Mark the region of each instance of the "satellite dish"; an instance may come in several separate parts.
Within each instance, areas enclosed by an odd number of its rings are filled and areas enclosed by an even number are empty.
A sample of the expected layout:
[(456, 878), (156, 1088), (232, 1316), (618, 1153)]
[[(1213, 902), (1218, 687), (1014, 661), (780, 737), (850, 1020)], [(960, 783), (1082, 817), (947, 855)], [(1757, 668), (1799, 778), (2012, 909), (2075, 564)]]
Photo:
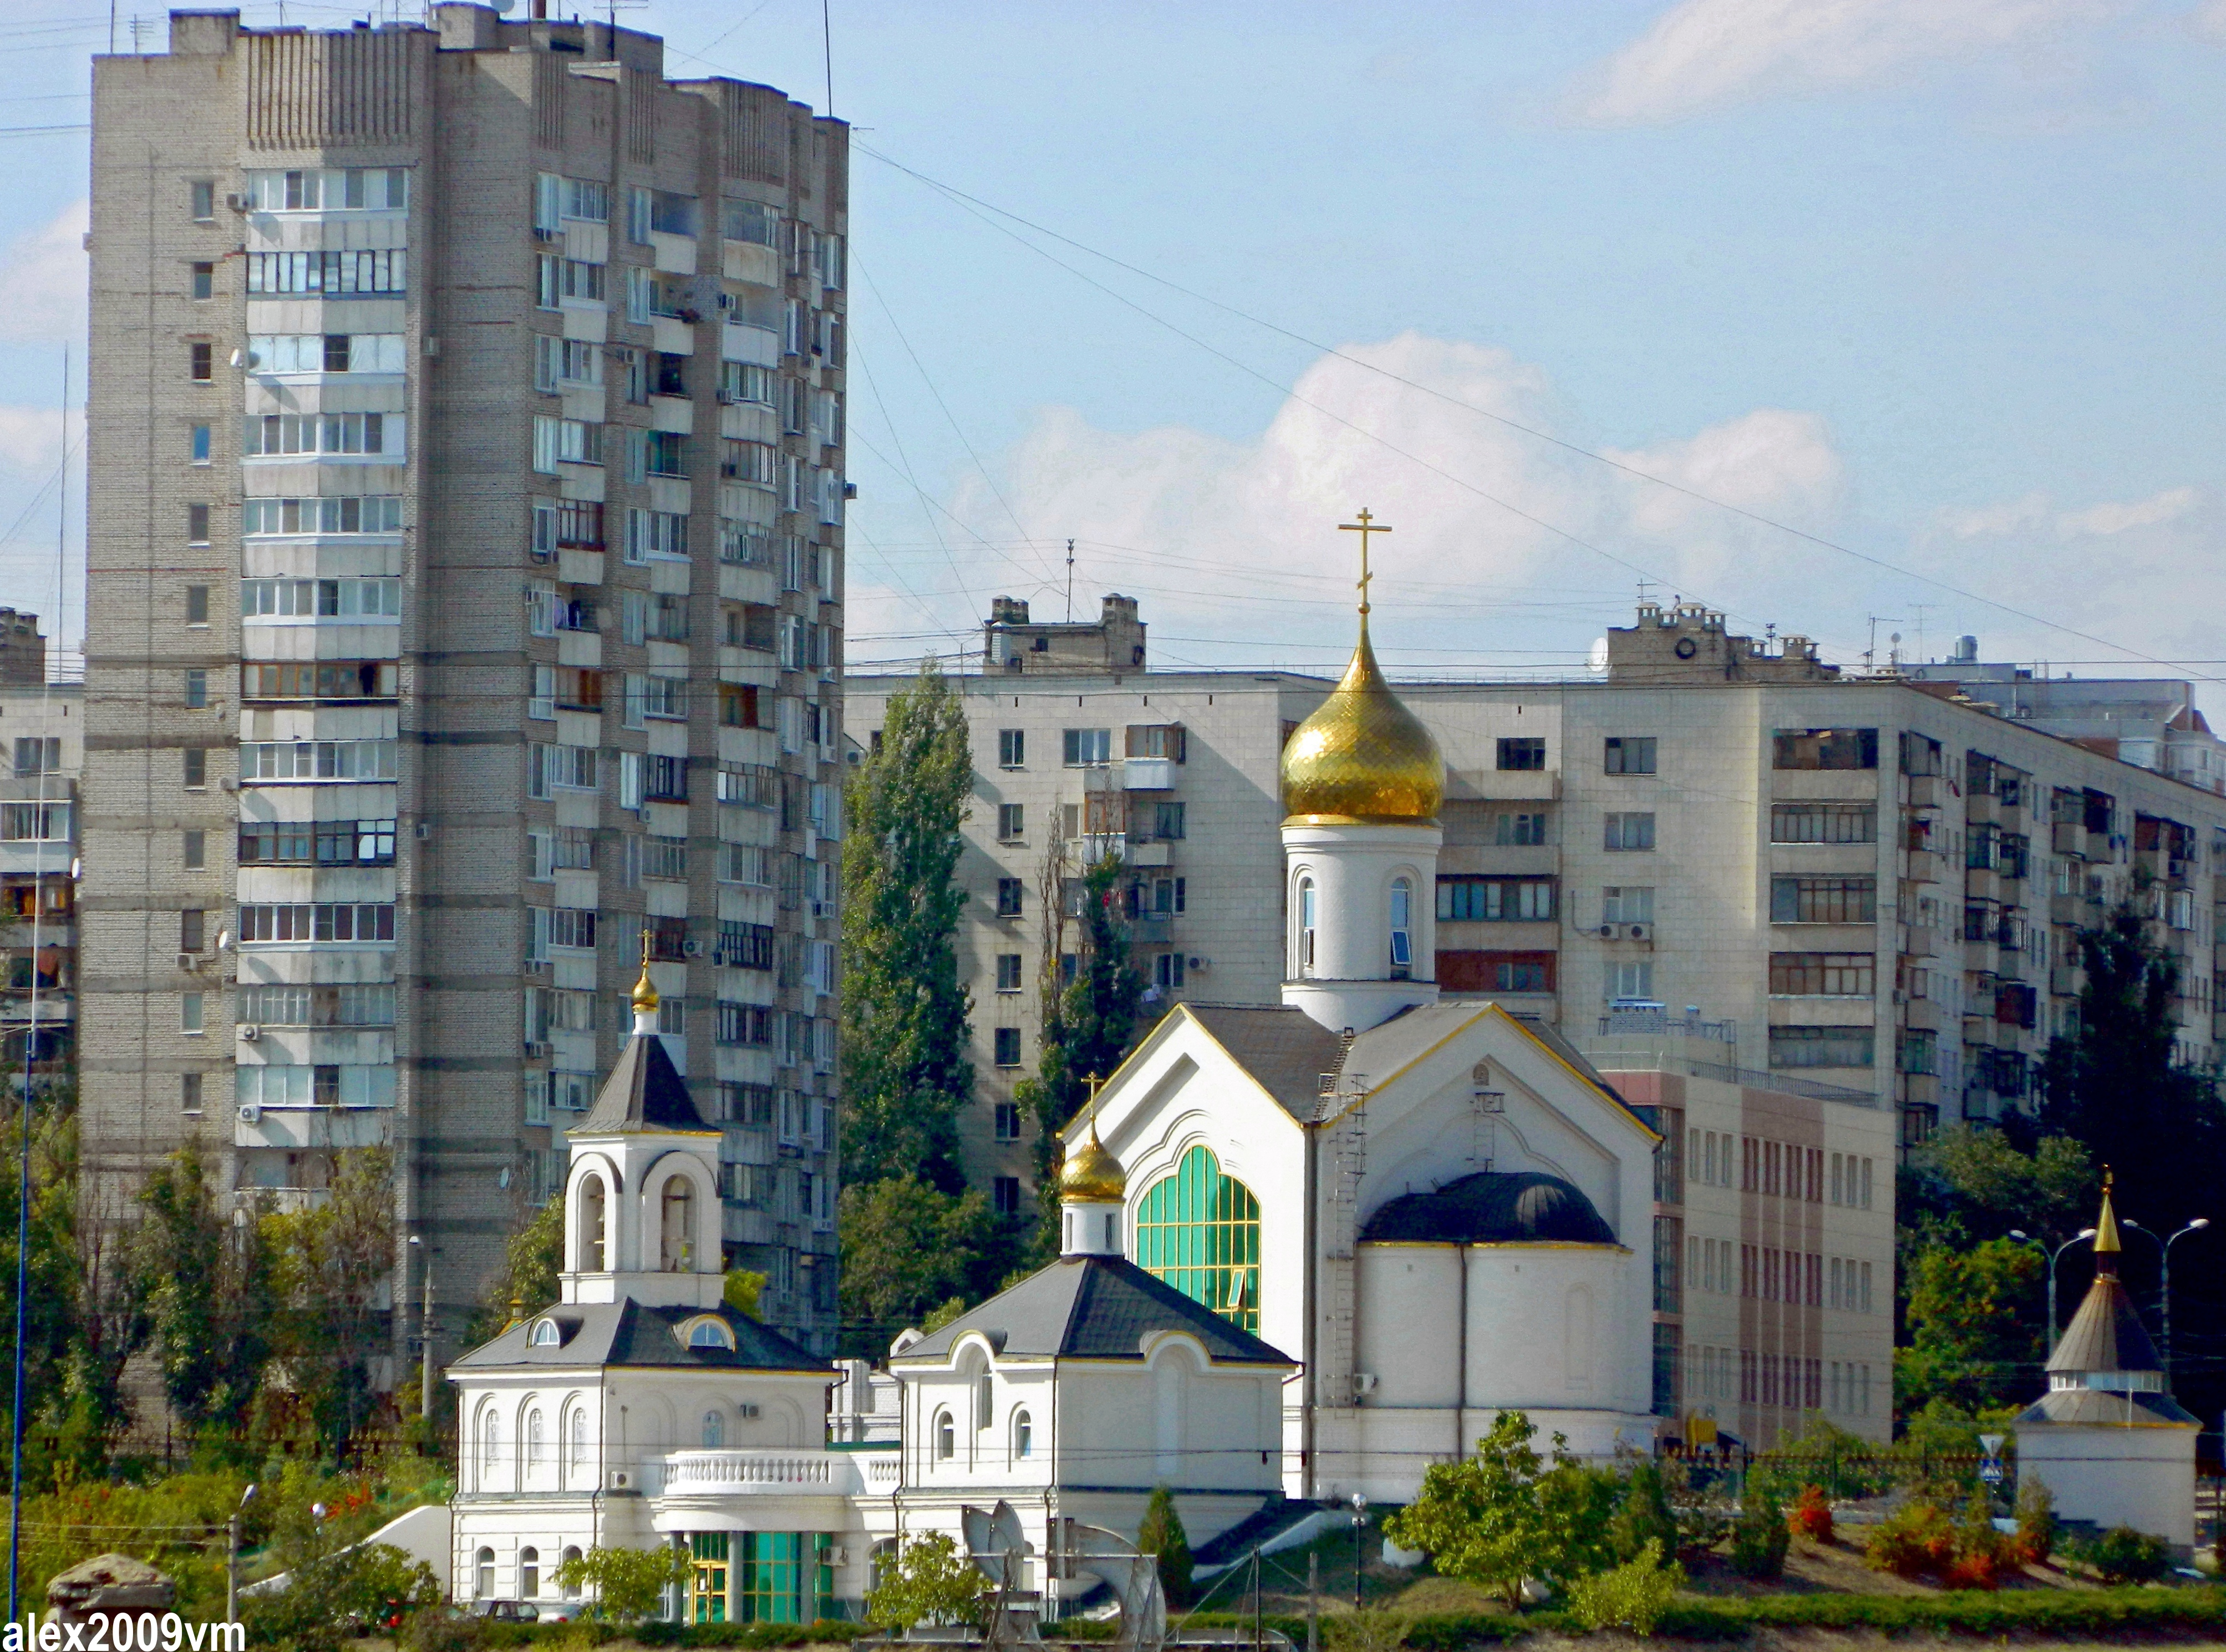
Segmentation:
[(1589, 651), (1587, 664), (1588, 670), (1595, 674), (1604, 674), (1608, 670), (1609, 658), (1609, 644), (1606, 636), (1595, 639)]
[(514, 9), (515, 0), (493, 0), (493, 8), (498, 14), (506, 16)]

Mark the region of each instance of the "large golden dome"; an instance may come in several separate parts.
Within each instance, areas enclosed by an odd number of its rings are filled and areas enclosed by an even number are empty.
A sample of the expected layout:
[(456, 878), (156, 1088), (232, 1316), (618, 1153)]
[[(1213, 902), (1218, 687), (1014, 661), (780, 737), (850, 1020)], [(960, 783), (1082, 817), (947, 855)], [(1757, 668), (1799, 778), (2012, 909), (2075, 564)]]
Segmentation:
[(1444, 797), (1444, 763), (1435, 740), (1399, 700), (1380, 671), (1371, 647), (1364, 609), (1359, 640), (1348, 670), (1334, 691), (1295, 731), (1282, 753), (1281, 776), (1282, 802), (1288, 818), (1323, 823), (1417, 823), (1435, 821)]
[(1059, 1178), (1061, 1202), (1091, 1204), (1120, 1203), (1125, 1199), (1126, 1177), (1120, 1162), (1103, 1146), (1097, 1135), (1093, 1115), (1085, 1141), (1067, 1153)]

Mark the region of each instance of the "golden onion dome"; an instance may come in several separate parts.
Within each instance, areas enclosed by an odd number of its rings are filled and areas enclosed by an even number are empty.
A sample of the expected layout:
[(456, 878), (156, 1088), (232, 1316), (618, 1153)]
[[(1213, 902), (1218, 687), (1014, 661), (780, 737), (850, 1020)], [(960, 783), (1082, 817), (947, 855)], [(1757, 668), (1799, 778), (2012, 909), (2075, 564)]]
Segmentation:
[(1371, 645), (1364, 608), (1358, 645), (1345, 675), (1328, 698), (1296, 730), (1283, 749), (1281, 766), (1282, 797), (1288, 818), (1322, 823), (1423, 823), (1436, 820), (1444, 797), (1444, 761), (1433, 735), (1400, 701), (1380, 671)]
[(641, 974), (631, 994), (632, 1007), (638, 1013), (653, 1015), (659, 1010), (660, 996), (651, 977), (646, 944)]
[(1061, 1203), (1104, 1204), (1124, 1201), (1127, 1179), (1120, 1162), (1103, 1147), (1097, 1137), (1093, 1115), (1085, 1141), (1067, 1153), (1060, 1172), (1059, 1186)]

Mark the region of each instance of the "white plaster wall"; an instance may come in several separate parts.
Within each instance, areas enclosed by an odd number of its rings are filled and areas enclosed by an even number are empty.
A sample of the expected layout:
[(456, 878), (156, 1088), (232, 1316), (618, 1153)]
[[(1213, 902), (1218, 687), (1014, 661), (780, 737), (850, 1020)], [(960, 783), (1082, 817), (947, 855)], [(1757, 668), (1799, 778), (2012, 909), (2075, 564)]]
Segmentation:
[(1631, 1291), (1636, 1261), (1627, 1251), (1606, 1247), (1504, 1245), (1467, 1248), (1470, 1301), (1466, 1390), (1470, 1406), (1483, 1409), (1550, 1407), (1645, 1412), (1649, 1394), (1644, 1377), (1650, 1354), (1650, 1315)]
[(1460, 1403), (1462, 1315), (1460, 1249), (1450, 1244), (1363, 1244), (1358, 1248), (1358, 1369), (1375, 1376), (1377, 1384), (1364, 1403), (1373, 1413), (1412, 1407), (1446, 1407)]
[(2193, 1545), (2196, 1428), (2143, 1426), (2124, 1428), (2030, 1425), (2017, 1430), (2017, 1448), (2020, 1473), (2032, 1474), (2051, 1490), (2058, 1517), (2092, 1521), (2104, 1528), (2121, 1524), (2163, 1537), (2183, 1550)]

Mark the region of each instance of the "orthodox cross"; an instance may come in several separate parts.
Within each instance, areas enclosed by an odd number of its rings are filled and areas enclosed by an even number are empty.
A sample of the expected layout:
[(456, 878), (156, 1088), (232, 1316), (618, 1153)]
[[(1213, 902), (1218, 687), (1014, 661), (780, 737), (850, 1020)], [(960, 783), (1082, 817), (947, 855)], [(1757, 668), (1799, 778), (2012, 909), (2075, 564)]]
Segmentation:
[(1354, 531), (1359, 534), (1361, 569), (1358, 588), (1362, 594), (1358, 612), (1364, 616), (1371, 610), (1368, 597), (1368, 587), (1372, 576), (1369, 570), (1369, 536), (1374, 532), (1390, 532), (1391, 528), (1376, 524), (1370, 511), (1364, 506), (1358, 513), (1358, 519), (1356, 523), (1339, 524), (1340, 531)]

